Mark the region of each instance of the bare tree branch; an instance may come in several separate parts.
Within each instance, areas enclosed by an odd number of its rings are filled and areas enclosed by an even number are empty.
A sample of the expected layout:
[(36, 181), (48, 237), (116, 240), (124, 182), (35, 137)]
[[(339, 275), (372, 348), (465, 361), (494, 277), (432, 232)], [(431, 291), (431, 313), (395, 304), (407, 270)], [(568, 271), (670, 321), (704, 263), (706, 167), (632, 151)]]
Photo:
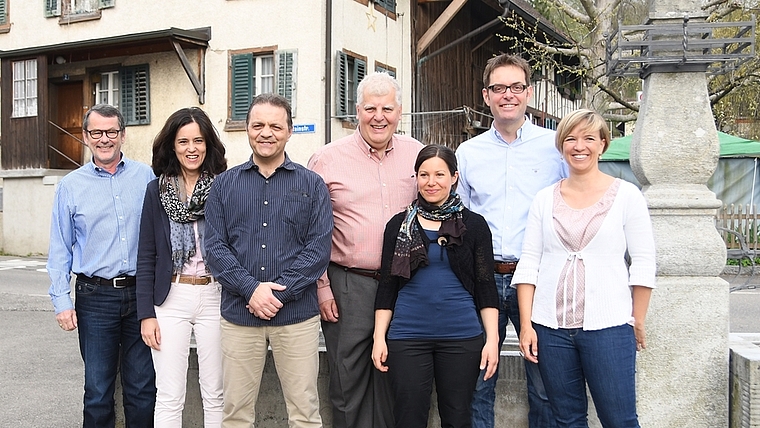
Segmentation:
[(584, 25), (590, 22), (591, 20), (588, 15), (585, 15), (577, 10), (571, 5), (564, 0), (552, 0), (552, 4), (553, 3), (562, 11), (570, 17), (576, 21)]

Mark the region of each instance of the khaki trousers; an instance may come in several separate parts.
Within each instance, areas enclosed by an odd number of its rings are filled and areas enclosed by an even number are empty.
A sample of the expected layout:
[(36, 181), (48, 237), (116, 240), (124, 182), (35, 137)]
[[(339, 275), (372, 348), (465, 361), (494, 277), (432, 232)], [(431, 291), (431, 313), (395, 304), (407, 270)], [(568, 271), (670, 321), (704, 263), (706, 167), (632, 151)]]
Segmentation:
[(224, 417), (222, 426), (226, 428), (250, 428), (255, 423), (255, 406), (261, 383), (261, 378), (267, 355), (267, 345), (271, 346), (276, 368), (287, 407), (289, 428), (321, 427), (317, 384), (319, 361), (318, 351), (319, 329), (319, 315), (303, 322), (287, 326), (257, 327), (239, 326), (222, 319), (222, 362), (224, 382)]

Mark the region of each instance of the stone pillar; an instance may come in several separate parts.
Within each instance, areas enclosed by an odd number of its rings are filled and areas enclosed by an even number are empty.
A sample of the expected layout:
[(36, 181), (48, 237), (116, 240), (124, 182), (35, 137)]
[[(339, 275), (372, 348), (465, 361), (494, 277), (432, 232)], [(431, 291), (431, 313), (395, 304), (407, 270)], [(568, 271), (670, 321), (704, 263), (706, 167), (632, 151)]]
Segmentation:
[[(716, 168), (719, 155), (719, 143), (709, 103), (705, 71), (675, 72), (650, 68), (654, 71), (645, 78), (643, 99), (632, 141), (631, 166), (643, 189), (650, 208), (657, 250), (658, 277), (647, 320), (648, 348), (638, 356), (638, 409), (641, 426), (652, 428), (706, 428), (725, 427), (728, 423), (728, 347), (729, 315), (728, 284), (718, 277), (724, 268), (726, 252), (725, 246), (714, 226), (715, 210), (722, 204), (705, 185)], [(650, 0), (650, 19), (654, 26), (661, 22), (681, 22), (682, 15), (690, 15), (692, 22), (700, 14), (699, 3), (686, 0)]]

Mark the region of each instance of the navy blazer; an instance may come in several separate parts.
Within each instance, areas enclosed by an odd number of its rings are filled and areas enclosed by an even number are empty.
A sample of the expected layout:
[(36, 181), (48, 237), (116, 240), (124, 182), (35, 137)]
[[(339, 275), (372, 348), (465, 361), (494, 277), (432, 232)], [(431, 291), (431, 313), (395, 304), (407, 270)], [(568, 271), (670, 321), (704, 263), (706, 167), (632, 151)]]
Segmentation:
[(137, 301), (137, 315), (139, 320), (156, 317), (154, 305), (160, 306), (166, 300), (172, 283), (172, 262), (169, 219), (160, 201), (157, 178), (148, 183), (143, 205), (140, 227), (137, 262), (136, 287)]

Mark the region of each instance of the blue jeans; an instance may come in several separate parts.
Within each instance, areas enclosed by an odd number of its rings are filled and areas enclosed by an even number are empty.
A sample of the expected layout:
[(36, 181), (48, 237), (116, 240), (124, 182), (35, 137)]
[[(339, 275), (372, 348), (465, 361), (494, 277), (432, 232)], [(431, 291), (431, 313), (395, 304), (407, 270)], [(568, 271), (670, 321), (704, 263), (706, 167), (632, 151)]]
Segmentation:
[(94, 285), (77, 280), (75, 306), (78, 323), (80, 350), (85, 366), (84, 420), (83, 427), (111, 427), (115, 426), (114, 394), (117, 371), (120, 371), (123, 391), (123, 405), (127, 427), (152, 427), (156, 392), (154, 370), (150, 350), (142, 341), (136, 311), (136, 287), (118, 288)]
[(588, 408), (586, 389), (587, 383), (600, 421), (603, 427), (628, 428), (639, 428), (636, 411), (635, 372), (636, 344), (632, 326), (627, 324), (620, 326), (591, 331), (585, 331), (581, 329), (552, 329), (534, 323), (538, 341), (539, 367), (559, 426), (565, 428), (588, 428), (587, 414)]
[[(537, 364), (524, 361), (527, 383), (529, 410), (528, 419), (530, 428), (557, 428)], [(486, 381), (482, 381), (485, 371), (480, 372), (472, 405), (472, 428), (493, 428), (495, 423), (494, 407), (495, 399), (495, 389), (499, 373), (498, 369), (494, 376)], [(494, 274), (500, 300), (499, 321), (499, 349), (501, 349), (506, 336), (506, 329), (510, 319), (519, 335), (520, 329), (520, 323), (516, 290), (510, 286), (512, 275)]]

